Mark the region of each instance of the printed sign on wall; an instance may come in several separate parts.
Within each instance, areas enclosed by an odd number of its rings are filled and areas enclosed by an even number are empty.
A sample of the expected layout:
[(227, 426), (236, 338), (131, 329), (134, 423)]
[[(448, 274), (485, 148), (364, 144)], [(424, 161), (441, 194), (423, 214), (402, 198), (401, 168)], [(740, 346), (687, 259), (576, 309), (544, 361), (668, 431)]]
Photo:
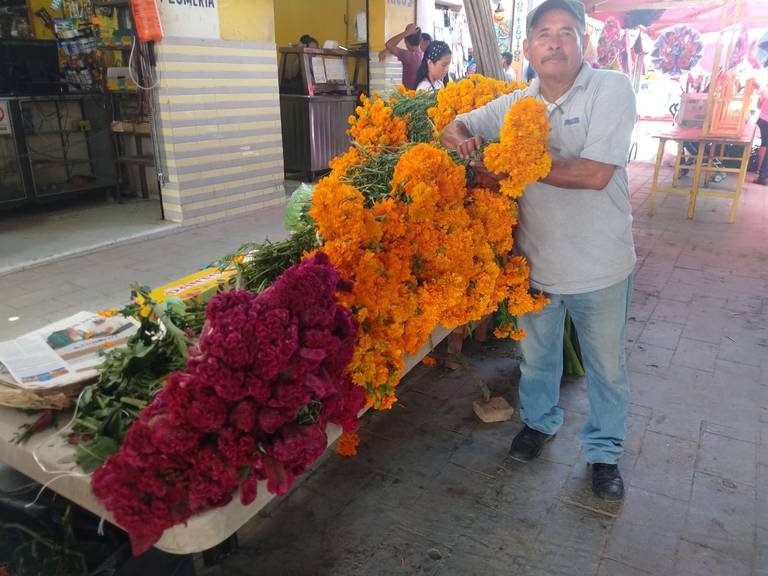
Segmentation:
[(526, 35), (525, 26), (525, 21), (527, 14), (531, 7), (530, 0), (526, 2), (523, 0), (514, 0), (513, 4), (511, 28), (509, 42), (510, 40), (509, 50), (513, 57), (512, 67), (518, 80), (525, 81), (524, 64), (523, 41)]
[(217, 0), (158, 0), (158, 5), (165, 36), (214, 39), (220, 39), (220, 30)]

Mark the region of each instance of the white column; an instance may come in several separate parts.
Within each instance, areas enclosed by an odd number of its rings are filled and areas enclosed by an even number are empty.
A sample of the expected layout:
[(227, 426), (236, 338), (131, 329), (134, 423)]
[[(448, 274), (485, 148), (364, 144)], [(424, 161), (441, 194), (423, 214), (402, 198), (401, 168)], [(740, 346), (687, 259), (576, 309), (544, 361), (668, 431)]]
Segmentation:
[(422, 31), (428, 33), (432, 36), (434, 35), (434, 24), (433, 20), (435, 12), (435, 0), (417, 0), (417, 16), (416, 20), (418, 25)]

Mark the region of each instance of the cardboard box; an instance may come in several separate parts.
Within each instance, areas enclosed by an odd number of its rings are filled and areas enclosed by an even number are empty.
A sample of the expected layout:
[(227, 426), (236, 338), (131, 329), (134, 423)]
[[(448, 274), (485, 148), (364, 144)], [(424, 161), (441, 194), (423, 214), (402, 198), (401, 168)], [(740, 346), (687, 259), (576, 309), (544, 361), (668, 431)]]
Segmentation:
[(702, 127), (704, 123), (706, 115), (706, 110), (708, 94), (704, 93), (683, 93), (680, 106), (677, 116), (677, 124), (684, 127)]

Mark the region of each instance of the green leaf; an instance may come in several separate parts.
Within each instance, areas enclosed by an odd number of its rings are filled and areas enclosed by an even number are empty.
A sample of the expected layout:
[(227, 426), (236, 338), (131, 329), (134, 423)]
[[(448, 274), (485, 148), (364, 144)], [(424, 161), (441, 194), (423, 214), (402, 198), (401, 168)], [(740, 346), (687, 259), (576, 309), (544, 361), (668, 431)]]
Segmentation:
[(90, 473), (97, 468), (104, 464), (108, 457), (117, 452), (119, 446), (117, 442), (111, 438), (103, 436), (99, 436), (88, 442), (81, 442), (75, 446), (75, 460), (86, 473)]

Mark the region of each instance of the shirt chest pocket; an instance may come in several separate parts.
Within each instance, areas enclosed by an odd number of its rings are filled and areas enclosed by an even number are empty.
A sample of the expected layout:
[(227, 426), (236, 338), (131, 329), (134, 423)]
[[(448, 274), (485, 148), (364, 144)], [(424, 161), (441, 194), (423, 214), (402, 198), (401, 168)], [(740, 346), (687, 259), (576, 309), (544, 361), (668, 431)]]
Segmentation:
[(561, 112), (557, 110), (550, 118), (552, 128), (550, 140), (550, 147), (554, 158), (561, 159), (578, 159), (586, 144), (587, 130), (587, 121), (584, 115), (577, 112), (566, 111)]

